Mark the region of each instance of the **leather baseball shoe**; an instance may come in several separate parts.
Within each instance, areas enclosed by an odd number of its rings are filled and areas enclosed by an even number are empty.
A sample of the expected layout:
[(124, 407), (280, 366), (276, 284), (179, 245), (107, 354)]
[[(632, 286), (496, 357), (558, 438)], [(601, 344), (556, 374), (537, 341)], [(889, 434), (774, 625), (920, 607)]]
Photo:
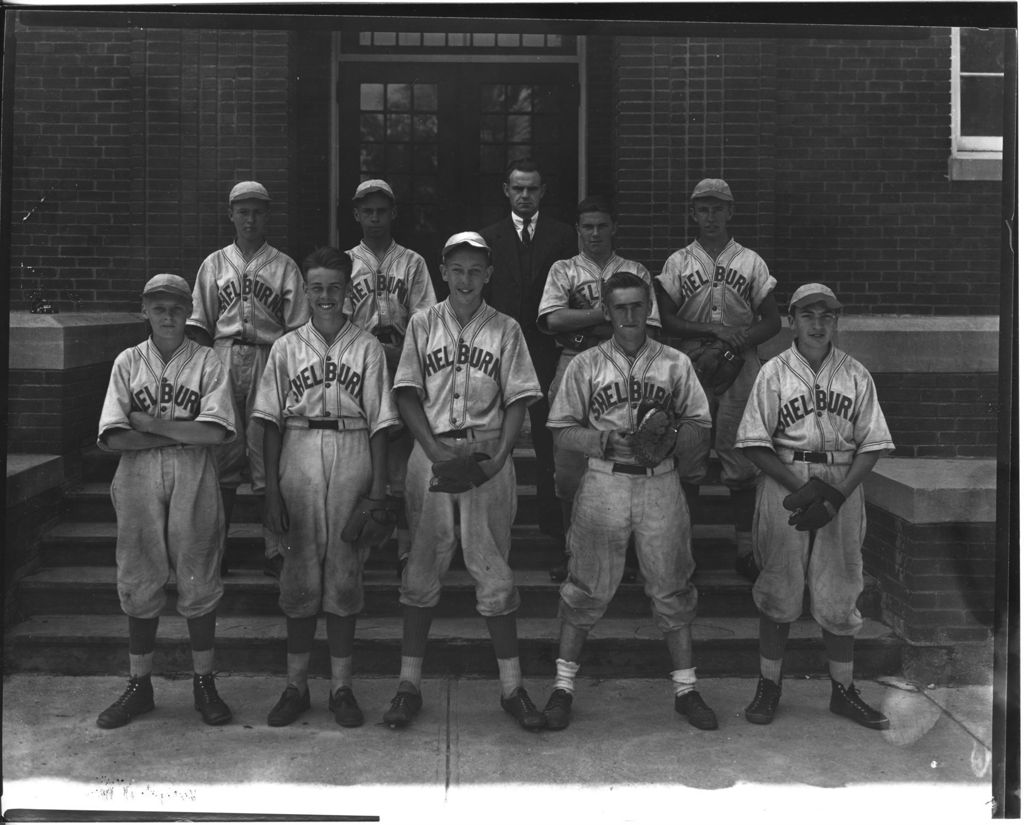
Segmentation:
[(278, 727), (290, 725), (300, 717), (304, 712), (310, 708), (310, 698), (308, 688), (305, 694), (300, 694), (298, 688), (293, 685), (288, 685), (275, 705), (268, 714), (267, 722), (270, 727)]
[(537, 710), (524, 687), (520, 686), (507, 698), (501, 697), (501, 705), (504, 710), (515, 718), (523, 729), (530, 730), (539, 730), (545, 727), (546, 721), (544, 714)]
[(563, 689), (554, 689), (543, 711), (546, 722), (547, 728), (551, 730), (561, 730), (566, 728), (569, 724), (573, 699), (573, 694)]
[(675, 708), (676, 712), (687, 717), (690, 724), (702, 730), (714, 730), (718, 728), (718, 722), (714, 711), (705, 703), (700, 695), (696, 690), (692, 690), (675, 697)]
[(364, 721), (364, 716), (350, 687), (342, 686), (329, 697), (329, 709), (334, 715), (336, 722), (342, 727), (360, 727)]
[(154, 710), (153, 690), (150, 675), (139, 677), (131, 677), (125, 690), (121, 696), (97, 717), (97, 726), (104, 729), (112, 729), (125, 725), (135, 717), (147, 712)]
[(422, 706), (422, 698), (420, 692), (410, 682), (404, 681), (400, 683), (398, 691), (392, 701), (389, 710), (384, 713), (383, 722), (393, 729), (404, 728), (415, 718)]
[(766, 725), (772, 722), (777, 709), (781, 694), (781, 685), (763, 676), (760, 676), (754, 699), (745, 710), (745, 715), (748, 721), (755, 724)]
[(213, 674), (194, 674), (193, 690), (194, 698), (194, 707), (202, 716), (204, 722), (209, 725), (222, 725), (231, 720), (232, 714), (226, 703), (222, 700), (217, 691)]
[(847, 689), (832, 679), (832, 687), (830, 706), (831, 712), (851, 719), (864, 727), (875, 730), (887, 730), (890, 725), (888, 718), (882, 713), (870, 707), (860, 697), (860, 691), (852, 684)]

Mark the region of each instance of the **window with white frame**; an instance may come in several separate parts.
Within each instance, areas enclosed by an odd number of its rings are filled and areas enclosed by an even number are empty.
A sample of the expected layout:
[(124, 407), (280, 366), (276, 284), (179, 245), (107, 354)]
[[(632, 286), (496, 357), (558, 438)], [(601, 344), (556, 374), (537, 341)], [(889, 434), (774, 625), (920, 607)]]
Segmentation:
[(1003, 141), (1004, 29), (953, 28), (951, 40), (952, 50), (952, 107), (952, 154), (950, 160), (950, 171), (952, 179), (1000, 179), (1001, 163)]

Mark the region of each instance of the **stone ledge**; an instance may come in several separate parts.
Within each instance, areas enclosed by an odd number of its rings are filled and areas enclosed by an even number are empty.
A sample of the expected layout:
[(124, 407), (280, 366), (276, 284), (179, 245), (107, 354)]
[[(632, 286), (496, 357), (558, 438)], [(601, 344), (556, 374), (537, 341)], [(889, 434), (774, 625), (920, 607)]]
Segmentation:
[(46, 491), (61, 487), (64, 480), (64, 461), (61, 456), (45, 454), (9, 454), (7, 458), (6, 477), (6, 506), (10, 508)]
[(24, 311), (10, 312), (9, 368), (13, 370), (64, 370), (100, 363), (111, 362), (123, 350), (144, 339), (146, 334), (144, 318), (139, 313), (64, 313), (49, 315), (35, 315)]
[[(998, 372), (999, 316), (930, 316), (888, 315), (860, 316), (841, 316), (836, 345), (849, 353), (873, 373), (943, 373)], [(792, 345), (793, 335), (784, 315), (780, 333), (758, 347), (759, 356), (765, 361)]]
[(979, 523), (994, 522), (996, 517), (996, 461), (989, 459), (934, 459), (882, 458), (864, 484), (867, 502), (912, 524), (965, 523)]

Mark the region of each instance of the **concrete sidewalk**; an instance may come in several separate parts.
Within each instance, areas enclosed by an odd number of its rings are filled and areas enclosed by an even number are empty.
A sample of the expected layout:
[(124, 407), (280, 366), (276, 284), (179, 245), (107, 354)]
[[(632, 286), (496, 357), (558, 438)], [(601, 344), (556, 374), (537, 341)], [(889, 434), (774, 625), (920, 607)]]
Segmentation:
[[(114, 732), (97, 729), (94, 718), (124, 689), (121, 677), (57, 677), (19, 673), (4, 680), (3, 751), (3, 810), (153, 811), (186, 815), (207, 812), (331, 817), (354, 816), (387, 823), (511, 823), (515, 825), (682, 822), (701, 814), (716, 822), (893, 822), (964, 823), (990, 821), (992, 690), (984, 686), (917, 690), (897, 680), (859, 681), (865, 700), (887, 711), (894, 724), (889, 732), (872, 732), (828, 712), (828, 679), (787, 679), (778, 715), (771, 726), (750, 725), (742, 716), (756, 683), (747, 679), (704, 679), (698, 687), (721, 721), (717, 732), (698, 731), (673, 712), (669, 680), (578, 680), (573, 723), (563, 732), (526, 733), (498, 708), (498, 683), (487, 680), (431, 679), (424, 682), (424, 709), (411, 728), (393, 732), (378, 722), (396, 688), (396, 679), (360, 679), (354, 687), (368, 722), (360, 729), (340, 729), (326, 709), (329, 681), (311, 680), (313, 708), (290, 728), (269, 729), (264, 718), (285, 685), (279, 677), (220, 675), (217, 685), (236, 715), (231, 725), (207, 728), (191, 706), (191, 680), (154, 679), (157, 709)], [(538, 706), (545, 703), (551, 682), (528, 679), (527, 687)]]

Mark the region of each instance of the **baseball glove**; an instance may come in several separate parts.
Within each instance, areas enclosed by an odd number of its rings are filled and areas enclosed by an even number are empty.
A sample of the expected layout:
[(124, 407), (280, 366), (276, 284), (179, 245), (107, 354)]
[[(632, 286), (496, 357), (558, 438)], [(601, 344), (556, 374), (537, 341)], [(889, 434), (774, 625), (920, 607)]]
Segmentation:
[(376, 499), (364, 496), (359, 499), (340, 536), (344, 541), (361, 545), (378, 546), (389, 538), (398, 520), (398, 514), (395, 499)]
[(637, 414), (638, 426), (629, 436), (630, 444), (639, 463), (647, 467), (654, 467), (667, 458), (675, 448), (678, 431), (678, 424), (674, 415), (662, 407), (646, 404), (640, 407)]
[(806, 484), (783, 499), (783, 506), (793, 513), (787, 522), (799, 531), (811, 531), (820, 529), (833, 519), (846, 498), (838, 489), (818, 478), (811, 478)]
[[(599, 336), (592, 334), (590, 326), (581, 329), (555, 334), (556, 341), (561, 347), (575, 351), (582, 351), (590, 348), (600, 343), (603, 339)], [(591, 304), (581, 295), (575, 292), (570, 292), (568, 299), (568, 309), (592, 309)]]
[(483, 484), (491, 477), (481, 466), (480, 462), (489, 460), (490, 456), (483, 453), (473, 453), (472, 455), (462, 456), (432, 464), (433, 476), (430, 485), (430, 492), (453, 493), (461, 493)]
[(728, 389), (742, 370), (744, 359), (727, 344), (719, 339), (708, 339), (701, 342), (700, 347), (690, 355), (700, 382), (708, 394), (719, 395)]

